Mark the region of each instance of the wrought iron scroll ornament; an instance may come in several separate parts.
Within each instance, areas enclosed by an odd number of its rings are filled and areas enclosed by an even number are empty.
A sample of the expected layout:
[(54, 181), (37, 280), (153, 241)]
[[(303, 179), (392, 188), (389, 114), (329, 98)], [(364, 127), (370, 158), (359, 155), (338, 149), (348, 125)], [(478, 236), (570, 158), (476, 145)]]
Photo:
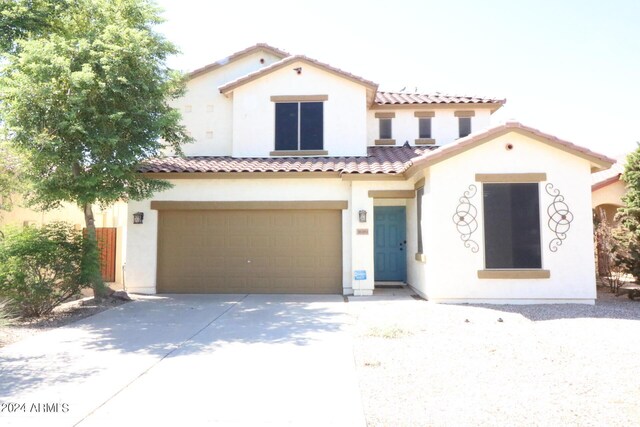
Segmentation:
[(471, 199), (477, 194), (477, 187), (474, 185), (469, 185), (468, 190), (464, 192), (462, 197), (460, 197), (456, 211), (452, 218), (462, 241), (464, 242), (464, 247), (471, 249), (472, 253), (477, 253), (479, 249), (479, 245), (475, 241), (471, 239), (472, 234), (477, 230), (478, 224), (476, 219), (477, 215), (477, 208), (471, 203)]
[(546, 192), (553, 198), (551, 203), (547, 208), (548, 218), (548, 228), (555, 234), (555, 238), (550, 241), (549, 246), (550, 251), (556, 252), (566, 238), (572, 221), (573, 221), (573, 215), (570, 211), (568, 206), (565, 201), (564, 196), (560, 194), (560, 190), (554, 187), (553, 183), (547, 183), (545, 187)]

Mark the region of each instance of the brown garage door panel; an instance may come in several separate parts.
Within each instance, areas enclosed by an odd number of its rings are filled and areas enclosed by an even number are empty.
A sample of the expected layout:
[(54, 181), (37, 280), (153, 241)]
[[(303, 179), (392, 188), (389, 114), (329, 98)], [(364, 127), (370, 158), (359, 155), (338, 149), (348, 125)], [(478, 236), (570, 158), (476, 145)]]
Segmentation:
[(341, 210), (336, 210), (164, 210), (159, 212), (158, 241), (158, 269), (157, 274), (158, 292), (165, 293), (342, 293), (342, 229)]

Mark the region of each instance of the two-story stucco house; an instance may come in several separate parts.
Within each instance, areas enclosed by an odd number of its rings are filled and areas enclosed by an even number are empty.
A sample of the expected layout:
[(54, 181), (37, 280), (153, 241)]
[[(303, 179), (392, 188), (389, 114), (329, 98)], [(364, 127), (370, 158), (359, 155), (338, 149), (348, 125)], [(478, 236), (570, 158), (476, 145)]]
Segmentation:
[[(304, 56), (295, 56), (261, 43), (191, 73), (186, 95), (176, 103), (196, 143), (185, 146), (186, 157), (168, 157), (147, 162), (139, 171), (147, 176), (168, 179), (175, 187), (146, 200), (129, 203), (126, 243), (126, 282), (128, 290), (145, 293), (325, 293), (369, 295), (383, 282), (405, 282), (429, 300), (444, 302), (594, 302), (595, 293), (591, 205), (591, 171), (609, 168), (614, 160), (515, 122), (490, 128), (490, 115), (503, 105), (503, 99), (379, 92), (375, 83)], [(141, 225), (132, 223), (136, 212), (145, 215)]]

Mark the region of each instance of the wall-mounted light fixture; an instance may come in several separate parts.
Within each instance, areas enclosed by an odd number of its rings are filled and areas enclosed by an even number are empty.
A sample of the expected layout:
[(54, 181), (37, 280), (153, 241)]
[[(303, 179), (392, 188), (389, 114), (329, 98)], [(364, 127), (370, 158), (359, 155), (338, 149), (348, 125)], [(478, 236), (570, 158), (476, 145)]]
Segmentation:
[(137, 212), (133, 214), (133, 223), (136, 224), (143, 224), (144, 215), (145, 214), (141, 212)]
[(359, 222), (361, 223), (365, 223), (367, 220), (367, 211), (365, 210), (359, 210), (358, 215), (359, 213)]
[(302, 67), (298, 67), (294, 68), (294, 72), (295, 70), (296, 72), (299, 76), (302, 72)]

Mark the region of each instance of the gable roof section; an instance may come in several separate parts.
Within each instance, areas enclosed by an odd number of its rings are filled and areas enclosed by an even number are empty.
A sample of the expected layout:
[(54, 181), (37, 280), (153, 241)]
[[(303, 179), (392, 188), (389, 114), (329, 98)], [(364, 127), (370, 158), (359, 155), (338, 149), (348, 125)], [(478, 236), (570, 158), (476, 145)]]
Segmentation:
[(220, 92), (226, 95), (235, 89), (246, 84), (270, 74), (291, 64), (297, 62), (301, 62), (321, 69), (335, 75), (366, 87), (371, 102), (373, 102), (378, 85), (373, 82), (347, 72), (303, 55), (290, 56), (261, 69), (248, 74), (235, 80), (229, 82), (219, 87)]
[(289, 53), (264, 43), (259, 43), (234, 53), (227, 57), (190, 72), (187, 77), (191, 79), (207, 73), (237, 60), (250, 55), (256, 52), (262, 51), (270, 53), (281, 59), (290, 56)]
[(172, 157), (150, 159), (139, 167), (138, 172), (145, 173), (194, 173), (240, 173), (289, 172), (332, 172), (338, 174), (370, 174), (387, 175), (402, 174), (411, 164), (411, 160), (436, 147), (416, 147), (402, 146), (400, 147), (368, 147), (367, 156), (336, 157), (289, 157), (267, 158), (238, 158), (226, 156)]
[(431, 105), (444, 105), (457, 104), (470, 105), (475, 107), (480, 106), (488, 106), (492, 108), (491, 112), (494, 112), (506, 103), (506, 99), (500, 99), (483, 97), (446, 95), (438, 93), (432, 94), (409, 93), (403, 92), (386, 92), (380, 91), (376, 93), (375, 104), (379, 106), (400, 106)]
[(604, 170), (610, 167), (616, 161), (602, 154), (596, 153), (588, 149), (545, 133), (533, 128), (525, 126), (517, 122), (511, 121), (483, 132), (470, 135), (455, 142), (439, 148), (433, 151), (424, 153), (420, 158), (414, 159), (412, 165), (406, 173), (410, 176), (418, 170), (441, 162), (498, 137), (512, 132), (516, 132), (561, 150), (582, 158), (591, 162), (592, 170)]

